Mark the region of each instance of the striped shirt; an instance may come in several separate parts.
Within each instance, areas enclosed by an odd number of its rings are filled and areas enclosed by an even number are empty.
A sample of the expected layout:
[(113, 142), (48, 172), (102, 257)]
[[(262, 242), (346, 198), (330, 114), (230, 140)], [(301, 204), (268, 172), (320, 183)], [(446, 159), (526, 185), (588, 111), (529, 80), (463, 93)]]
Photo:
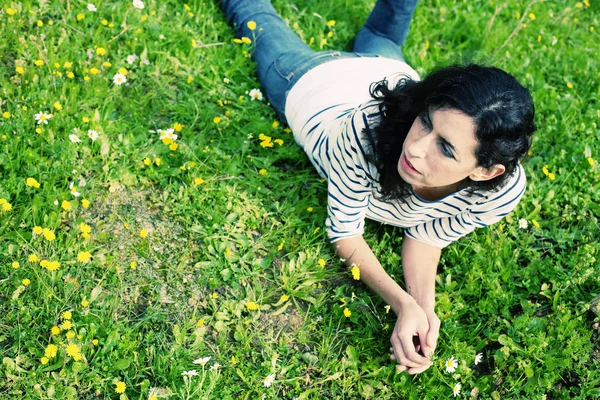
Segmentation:
[(328, 215), (326, 223), (328, 235), (332, 242), (345, 238), (363, 235), (365, 218), (405, 228), (405, 234), (414, 239), (441, 249), (476, 229), (496, 223), (515, 208), (525, 191), (526, 181), (524, 170), (520, 165), (502, 188), (496, 191), (469, 195), (466, 190), (461, 190), (435, 201), (428, 201), (421, 198), (414, 192), (404, 200), (380, 201), (381, 187), (378, 181), (379, 175), (375, 166), (366, 160), (365, 140), (362, 133), (364, 129), (377, 124), (380, 116), (376, 101), (371, 99), (358, 105), (343, 102), (328, 106), (316, 112), (299, 125), (297, 119), (291, 124), (297, 143), (303, 148), (311, 162), (321, 176), (328, 180)]

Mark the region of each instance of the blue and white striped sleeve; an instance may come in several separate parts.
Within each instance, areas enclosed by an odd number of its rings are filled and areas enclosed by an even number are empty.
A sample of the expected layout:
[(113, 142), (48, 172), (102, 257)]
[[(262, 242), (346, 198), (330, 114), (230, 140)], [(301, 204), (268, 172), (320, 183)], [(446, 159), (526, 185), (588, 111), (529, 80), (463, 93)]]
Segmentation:
[(405, 234), (413, 239), (417, 240), (438, 248), (443, 248), (476, 229), (494, 224), (501, 220), (516, 207), (525, 192), (526, 184), (526, 175), (520, 163), (514, 174), (500, 191), (491, 193), (462, 212), (450, 217), (438, 218), (428, 222), (405, 229)]
[(329, 166), (328, 183), (328, 215), (326, 223), (328, 236), (332, 242), (345, 238), (362, 235), (364, 231), (365, 216), (372, 192), (372, 184), (373, 180), (370, 169), (365, 157), (365, 151), (360, 139), (364, 126), (368, 123), (366, 116), (363, 112), (357, 111), (346, 117), (339, 135), (329, 145), (329, 150), (327, 154)]

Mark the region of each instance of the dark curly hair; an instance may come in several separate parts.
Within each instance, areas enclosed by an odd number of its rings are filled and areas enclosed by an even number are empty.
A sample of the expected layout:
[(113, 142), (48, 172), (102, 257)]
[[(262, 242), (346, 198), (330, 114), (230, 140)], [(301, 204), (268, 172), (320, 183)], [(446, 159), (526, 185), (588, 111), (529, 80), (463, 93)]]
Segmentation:
[(404, 199), (410, 194), (410, 186), (402, 180), (397, 170), (397, 166), (404, 141), (415, 119), (422, 113), (443, 109), (457, 110), (472, 118), (476, 127), (475, 135), (478, 143), (475, 153), (478, 166), (489, 168), (498, 163), (505, 167), (505, 173), (487, 181), (473, 181), (468, 178), (462, 183), (462, 188), (468, 188), (471, 193), (495, 190), (502, 186), (517, 167), (520, 159), (530, 148), (532, 135), (536, 128), (534, 121), (535, 108), (530, 93), (511, 75), (497, 68), (471, 64), (466, 66), (456, 65), (439, 69), (430, 73), (421, 81), (416, 81), (404, 76), (391, 90), (386, 79), (372, 84), (370, 88), (371, 95), (378, 103), (381, 119), (376, 126), (362, 131), (370, 146), (368, 160), (376, 166), (380, 175), (381, 198), (385, 200)]

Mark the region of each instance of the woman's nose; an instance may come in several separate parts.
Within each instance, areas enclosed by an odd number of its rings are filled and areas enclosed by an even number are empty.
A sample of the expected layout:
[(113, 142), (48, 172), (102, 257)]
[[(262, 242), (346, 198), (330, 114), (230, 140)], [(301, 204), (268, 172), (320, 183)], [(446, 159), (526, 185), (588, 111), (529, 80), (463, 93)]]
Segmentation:
[(424, 158), (427, 153), (427, 149), (429, 145), (429, 140), (428, 140), (431, 135), (427, 135), (421, 137), (417, 140), (410, 144), (410, 146), (406, 149), (410, 157), (420, 158)]

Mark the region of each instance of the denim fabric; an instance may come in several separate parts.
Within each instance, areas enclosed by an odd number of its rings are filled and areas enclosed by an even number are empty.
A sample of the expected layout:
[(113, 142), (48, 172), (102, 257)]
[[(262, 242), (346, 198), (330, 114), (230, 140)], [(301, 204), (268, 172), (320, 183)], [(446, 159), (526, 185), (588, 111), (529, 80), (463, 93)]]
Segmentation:
[[(222, 0), (222, 8), (228, 20), (234, 27), (237, 37), (249, 37), (253, 43), (252, 57), (257, 64), (257, 74), (265, 93), (271, 104), (281, 118), (285, 120), (285, 102), (287, 94), (302, 75), (322, 63), (339, 58), (364, 57), (374, 57), (381, 56), (403, 60), (398, 44), (404, 41), (417, 0), (379, 0), (368, 19), (366, 24), (357, 37), (354, 47), (355, 52), (325, 51), (315, 51), (303, 42), (286, 24), (274, 9), (269, 0)], [(400, 25), (383, 30), (375, 29), (381, 25), (388, 25), (391, 21)], [(250, 21), (256, 22), (256, 29), (252, 30), (246, 25)]]

